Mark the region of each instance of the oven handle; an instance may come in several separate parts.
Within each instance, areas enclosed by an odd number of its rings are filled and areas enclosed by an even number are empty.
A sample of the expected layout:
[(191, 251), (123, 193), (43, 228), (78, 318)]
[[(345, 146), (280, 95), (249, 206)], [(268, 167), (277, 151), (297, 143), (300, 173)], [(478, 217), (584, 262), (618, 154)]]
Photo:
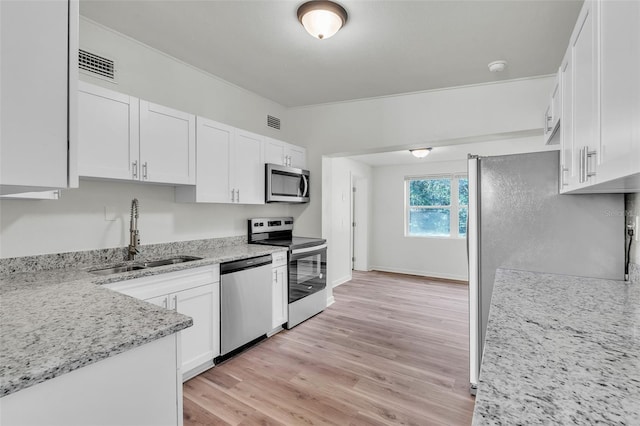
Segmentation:
[(327, 244), (323, 244), (319, 246), (315, 246), (304, 248), (292, 250), (291, 254), (294, 255), (311, 252), (317, 251), (321, 251), (327, 248)]

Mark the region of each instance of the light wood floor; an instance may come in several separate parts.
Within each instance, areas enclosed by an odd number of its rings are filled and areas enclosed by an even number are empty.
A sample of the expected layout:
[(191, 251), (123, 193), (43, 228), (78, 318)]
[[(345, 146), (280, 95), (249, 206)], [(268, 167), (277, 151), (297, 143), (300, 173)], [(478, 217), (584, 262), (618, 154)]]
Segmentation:
[(353, 280), (334, 289), (335, 303), (322, 313), (291, 330), (281, 332), (247, 351), (184, 383), (184, 426), (206, 425), (470, 425), (474, 401), (468, 392), (468, 360), (467, 285), (442, 281), (431, 281), (425, 278), (378, 272), (354, 272)]

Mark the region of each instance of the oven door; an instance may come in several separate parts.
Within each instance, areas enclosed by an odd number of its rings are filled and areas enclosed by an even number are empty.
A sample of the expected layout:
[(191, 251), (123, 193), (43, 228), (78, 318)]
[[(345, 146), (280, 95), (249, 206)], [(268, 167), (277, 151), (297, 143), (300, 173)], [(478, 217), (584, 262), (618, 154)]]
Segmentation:
[(289, 263), (289, 304), (326, 288), (326, 262), (327, 244), (323, 245), (293, 250), (292, 250)]
[(268, 203), (275, 202), (298, 203), (304, 203), (309, 202), (309, 172), (305, 170), (273, 164), (266, 164), (266, 176), (265, 201)]

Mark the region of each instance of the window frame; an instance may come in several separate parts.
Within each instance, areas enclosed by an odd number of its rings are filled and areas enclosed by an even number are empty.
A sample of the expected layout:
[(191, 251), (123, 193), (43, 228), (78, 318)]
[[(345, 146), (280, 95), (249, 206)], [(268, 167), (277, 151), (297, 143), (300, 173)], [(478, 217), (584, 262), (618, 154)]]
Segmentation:
[[(466, 235), (460, 235), (459, 230), (459, 213), (461, 209), (466, 207), (468, 213), (468, 205), (461, 205), (459, 198), (459, 179), (468, 179), (467, 173), (458, 173), (437, 174), (404, 176), (404, 236), (408, 238), (452, 239), (460, 240), (461, 239), (466, 239)], [(411, 181), (424, 180), (437, 180), (440, 179), (450, 179), (450, 204), (443, 206), (410, 206), (410, 185)], [(410, 212), (411, 208), (430, 209), (448, 209), (450, 219), (449, 226), (449, 235), (418, 235), (410, 233)]]

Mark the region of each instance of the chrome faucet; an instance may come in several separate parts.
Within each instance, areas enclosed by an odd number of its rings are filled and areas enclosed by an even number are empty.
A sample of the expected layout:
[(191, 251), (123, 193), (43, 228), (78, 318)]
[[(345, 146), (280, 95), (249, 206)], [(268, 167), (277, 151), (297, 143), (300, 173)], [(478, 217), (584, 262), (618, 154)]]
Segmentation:
[(137, 253), (139, 253), (139, 249), (138, 249), (140, 242), (139, 232), (137, 228), (137, 222), (139, 215), (138, 211), (139, 207), (137, 198), (133, 198), (131, 206), (130, 233), (130, 243), (128, 247), (128, 260), (134, 260)]

